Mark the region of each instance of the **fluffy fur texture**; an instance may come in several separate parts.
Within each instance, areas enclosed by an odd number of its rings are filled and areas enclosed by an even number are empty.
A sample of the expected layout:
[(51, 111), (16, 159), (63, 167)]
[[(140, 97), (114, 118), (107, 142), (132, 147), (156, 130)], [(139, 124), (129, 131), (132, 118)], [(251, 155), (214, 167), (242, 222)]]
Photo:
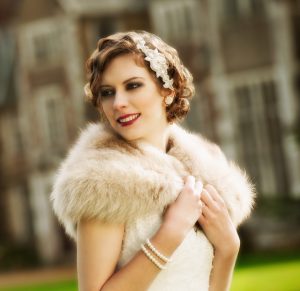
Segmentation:
[(254, 189), (247, 176), (241, 169), (232, 162), (228, 162), (218, 146), (200, 136), (190, 132), (175, 124), (170, 127), (169, 150), (165, 153), (151, 145), (141, 142), (128, 142), (101, 124), (90, 124), (82, 133), (58, 171), (51, 196), (54, 210), (60, 221), (64, 226), (68, 234), (76, 240), (76, 223), (82, 219), (98, 219), (103, 221), (128, 224), (137, 219), (153, 213), (163, 213), (167, 206), (174, 201), (182, 189), (184, 178), (188, 175), (192, 175), (206, 183), (213, 185), (224, 199), (234, 223), (237, 227), (250, 213), (254, 199)]

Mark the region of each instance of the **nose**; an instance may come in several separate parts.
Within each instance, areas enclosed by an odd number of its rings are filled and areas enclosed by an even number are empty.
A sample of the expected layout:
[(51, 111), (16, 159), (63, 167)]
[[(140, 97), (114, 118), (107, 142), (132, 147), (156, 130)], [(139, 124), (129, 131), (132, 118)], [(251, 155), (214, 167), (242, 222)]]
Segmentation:
[(113, 109), (116, 110), (117, 110), (127, 107), (128, 103), (128, 100), (126, 94), (125, 94), (121, 92), (116, 92), (113, 104)]

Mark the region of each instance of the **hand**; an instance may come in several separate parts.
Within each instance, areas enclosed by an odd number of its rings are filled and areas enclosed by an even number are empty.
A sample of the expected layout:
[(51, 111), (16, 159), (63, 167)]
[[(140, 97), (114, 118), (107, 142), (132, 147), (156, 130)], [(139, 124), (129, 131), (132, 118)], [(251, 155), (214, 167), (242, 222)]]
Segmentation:
[(170, 204), (165, 213), (164, 218), (164, 225), (167, 225), (183, 236), (185, 236), (198, 220), (201, 213), (202, 206), (202, 202), (200, 200), (200, 195), (204, 186), (200, 180), (195, 183), (195, 178), (192, 176), (188, 176), (185, 182), (184, 186), (182, 190), (175, 201), (171, 204)]
[(224, 201), (213, 186), (207, 184), (203, 189), (200, 199), (203, 203), (202, 207), (202, 211), (198, 221), (202, 227), (204, 232), (216, 251), (225, 255), (233, 255), (238, 253), (240, 244), (240, 240), (235, 227), (233, 224)]

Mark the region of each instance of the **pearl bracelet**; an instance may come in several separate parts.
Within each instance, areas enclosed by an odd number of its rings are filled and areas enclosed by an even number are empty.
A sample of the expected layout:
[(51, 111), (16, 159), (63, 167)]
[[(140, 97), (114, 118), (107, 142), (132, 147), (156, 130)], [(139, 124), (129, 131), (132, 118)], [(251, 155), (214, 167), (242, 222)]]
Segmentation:
[(153, 245), (148, 238), (146, 241), (147, 246), (152, 250), (154, 254), (162, 260), (167, 263), (167, 262), (171, 262), (173, 260), (170, 258), (168, 258), (159, 252)]
[(166, 267), (159, 263), (155, 258), (146, 248), (144, 244), (142, 244), (141, 247), (142, 250), (145, 254), (158, 268), (163, 270), (167, 268)]

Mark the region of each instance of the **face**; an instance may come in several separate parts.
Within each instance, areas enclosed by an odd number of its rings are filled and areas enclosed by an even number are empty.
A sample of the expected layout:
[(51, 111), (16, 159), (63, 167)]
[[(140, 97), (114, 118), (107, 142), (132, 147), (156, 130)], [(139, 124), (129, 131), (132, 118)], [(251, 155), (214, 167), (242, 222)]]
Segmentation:
[(100, 105), (112, 128), (123, 137), (128, 140), (144, 140), (153, 143), (158, 143), (157, 139), (161, 138), (168, 125), (166, 114), (166, 109), (163, 100), (165, 93), (160, 88), (146, 68), (137, 64), (135, 57), (132, 55), (121, 55), (111, 61), (103, 73), (100, 89)]

